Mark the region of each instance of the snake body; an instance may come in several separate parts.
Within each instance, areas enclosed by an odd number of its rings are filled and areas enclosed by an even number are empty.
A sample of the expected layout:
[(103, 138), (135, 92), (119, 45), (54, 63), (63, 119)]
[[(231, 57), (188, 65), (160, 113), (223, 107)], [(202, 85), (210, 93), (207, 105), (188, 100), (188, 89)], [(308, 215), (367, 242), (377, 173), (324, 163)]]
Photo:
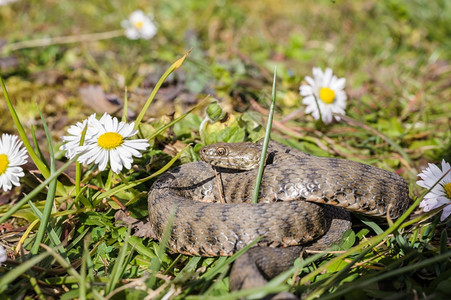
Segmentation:
[[(174, 209), (172, 231), (169, 241), (169, 248), (173, 251), (186, 254), (207, 256), (230, 255), (259, 237), (263, 236), (260, 245), (287, 246), (306, 243), (325, 233), (329, 221), (324, 217), (325, 213), (316, 203), (323, 203), (374, 216), (384, 216), (388, 213), (391, 218), (396, 218), (406, 210), (409, 204), (408, 187), (405, 181), (400, 176), (372, 166), (352, 161), (333, 158), (311, 156), (272, 141), (268, 149), (268, 161), (265, 168), (257, 204), (249, 204), (253, 192), (257, 169), (253, 168), (245, 171), (226, 169), (220, 169), (223, 192), (226, 204), (219, 203), (219, 191), (212, 165), (245, 168), (245, 166), (235, 166), (234, 161), (244, 156), (244, 160), (252, 160), (252, 156), (260, 158), (261, 144), (243, 143), (226, 144), (220, 143), (203, 148), (200, 153), (209, 163), (200, 161), (182, 165), (163, 174), (154, 184), (149, 195), (149, 217), (151, 226), (156, 236), (161, 238), (170, 218), (171, 210)], [(221, 156), (217, 153), (225, 150)]]
[[(342, 221), (349, 223), (349, 210), (373, 216), (397, 218), (406, 210), (410, 202), (407, 183), (398, 175), (366, 164), (341, 159), (312, 156), (275, 142), (271, 141), (268, 148), (268, 152), (257, 204), (250, 203), (253, 192), (257, 170), (256, 166), (261, 154), (261, 144), (245, 143), (219, 143), (201, 148), (200, 155), (203, 160), (182, 165), (166, 172), (154, 183), (149, 194), (148, 203), (150, 225), (155, 236), (161, 239), (167, 226), (172, 223), (172, 229), (168, 242), (168, 248), (172, 251), (191, 255), (212, 256), (229, 256), (259, 238), (258, 247), (285, 247), (317, 243), (317, 248), (325, 247), (340, 240), (341, 235), (350, 225), (333, 224)], [(219, 171), (219, 187), (212, 165)], [(226, 203), (220, 203), (220, 192)], [(274, 260), (269, 259), (268, 265), (274, 265)]]

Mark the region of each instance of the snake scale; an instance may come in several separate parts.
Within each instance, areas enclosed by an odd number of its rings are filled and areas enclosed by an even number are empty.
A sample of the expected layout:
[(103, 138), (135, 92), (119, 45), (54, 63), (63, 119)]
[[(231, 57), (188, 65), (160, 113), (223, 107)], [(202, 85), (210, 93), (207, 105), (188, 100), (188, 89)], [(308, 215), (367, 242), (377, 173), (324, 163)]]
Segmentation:
[[(349, 210), (373, 216), (397, 218), (409, 207), (408, 184), (398, 175), (369, 165), (342, 159), (312, 156), (270, 140), (267, 158), (257, 204), (250, 204), (252, 196), (262, 147), (261, 143), (218, 143), (203, 147), (199, 153), (203, 160), (182, 165), (166, 172), (155, 181), (149, 193), (148, 202), (150, 227), (157, 238), (161, 239), (166, 228), (172, 220), (172, 229), (167, 246), (171, 251), (190, 255), (213, 256), (230, 256), (261, 236), (255, 252), (249, 251), (245, 259), (255, 261), (252, 267), (263, 274), (264, 279), (257, 279), (241, 270), (249, 266), (238, 267), (236, 261), (230, 277), (232, 289), (239, 289), (264, 284), (265, 280), (286, 269), (298, 255), (302, 246), (317, 249), (323, 249), (340, 240), (342, 233), (351, 226)], [(219, 183), (212, 166), (219, 171)], [(220, 192), (225, 203), (220, 203)]]

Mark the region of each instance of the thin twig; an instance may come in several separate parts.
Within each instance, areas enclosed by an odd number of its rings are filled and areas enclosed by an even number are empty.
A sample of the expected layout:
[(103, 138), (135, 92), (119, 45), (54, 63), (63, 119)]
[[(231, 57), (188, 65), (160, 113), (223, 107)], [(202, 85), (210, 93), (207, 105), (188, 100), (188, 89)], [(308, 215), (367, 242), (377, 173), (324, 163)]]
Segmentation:
[(43, 47), (53, 45), (73, 43), (86, 42), (102, 40), (117, 37), (124, 35), (124, 30), (116, 30), (114, 31), (77, 35), (57, 37), (52, 37), (40, 39), (30, 40), (17, 42), (5, 46), (2, 52), (12, 51), (16, 51), (21, 49), (39, 47)]
[(220, 180), (219, 175), (216, 169), (216, 167), (213, 167), (213, 168), (215, 175), (217, 183), (219, 197), (222, 204), (225, 204), (225, 201), (223, 195), (223, 190), (222, 185)]

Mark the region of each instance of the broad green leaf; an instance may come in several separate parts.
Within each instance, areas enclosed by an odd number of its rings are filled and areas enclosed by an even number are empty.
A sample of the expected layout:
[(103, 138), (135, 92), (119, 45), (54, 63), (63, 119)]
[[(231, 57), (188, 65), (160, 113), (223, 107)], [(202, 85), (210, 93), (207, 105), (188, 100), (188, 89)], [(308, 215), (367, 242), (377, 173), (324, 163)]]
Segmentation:
[(346, 250), (351, 248), (354, 244), (356, 239), (356, 235), (354, 231), (352, 229), (348, 229), (343, 235), (339, 243), (339, 245), (342, 249)]

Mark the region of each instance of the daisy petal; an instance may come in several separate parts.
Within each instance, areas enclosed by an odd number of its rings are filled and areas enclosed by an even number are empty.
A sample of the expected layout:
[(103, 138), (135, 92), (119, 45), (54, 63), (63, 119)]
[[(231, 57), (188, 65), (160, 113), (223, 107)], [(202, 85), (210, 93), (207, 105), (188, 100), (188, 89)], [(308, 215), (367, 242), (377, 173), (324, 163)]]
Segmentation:
[(443, 211), (440, 220), (443, 221), (451, 214), (451, 176), (448, 176), (450, 172), (446, 174), (450, 169), (450, 165), (444, 160), (442, 160), (441, 164), (442, 170), (436, 165), (432, 164), (428, 164), (428, 167), (418, 174), (418, 175), (422, 180), (417, 181), (417, 184), (422, 187), (431, 190), (424, 197), (419, 206), (426, 212), (443, 206)]
[(136, 10), (130, 15), (128, 20), (122, 20), (121, 25), (125, 30), (125, 34), (127, 38), (134, 40), (141, 38), (144, 39), (150, 39), (155, 36), (157, 32), (157, 28), (153, 21), (151, 17), (150, 17), (145, 14), (140, 10)]
[(19, 178), (25, 175), (22, 168), (20, 166), (26, 163), (27, 155), (26, 149), (22, 147), (23, 144), (16, 135), (3, 134), (0, 140), (0, 186), (5, 192), (11, 189), (13, 185), (18, 186), (20, 185)]
[(443, 210), (440, 220), (441, 221), (443, 222), (451, 213), (451, 205), (450, 204), (446, 205), (443, 209)]

